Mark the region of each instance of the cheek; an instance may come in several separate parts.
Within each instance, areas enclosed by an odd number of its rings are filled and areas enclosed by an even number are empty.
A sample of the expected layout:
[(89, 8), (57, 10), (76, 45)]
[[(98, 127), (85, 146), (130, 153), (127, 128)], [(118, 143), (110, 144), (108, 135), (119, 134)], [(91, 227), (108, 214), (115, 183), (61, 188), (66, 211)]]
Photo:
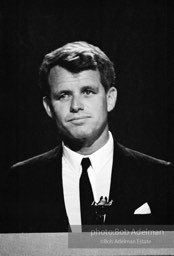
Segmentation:
[(107, 105), (106, 100), (103, 99), (103, 101), (96, 101), (95, 107), (93, 109), (94, 113), (100, 117), (102, 117), (102, 116), (107, 114)]
[(53, 110), (54, 116), (56, 120), (56, 121), (61, 122), (63, 121), (66, 115), (66, 108), (61, 108), (63, 107), (57, 104), (56, 104), (54, 105), (53, 106)]

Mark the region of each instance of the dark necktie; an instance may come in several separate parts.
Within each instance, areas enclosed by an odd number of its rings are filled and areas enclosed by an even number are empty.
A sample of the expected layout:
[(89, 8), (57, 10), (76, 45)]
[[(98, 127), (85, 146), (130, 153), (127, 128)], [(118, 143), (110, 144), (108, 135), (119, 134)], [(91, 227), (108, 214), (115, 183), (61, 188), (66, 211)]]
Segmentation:
[(81, 163), (82, 167), (82, 173), (80, 179), (80, 197), (81, 215), (81, 219), (82, 225), (88, 225), (92, 224), (91, 211), (92, 209), (91, 204), (92, 204), (94, 200), (93, 195), (91, 184), (89, 179), (87, 171), (91, 163), (89, 158), (83, 158)]

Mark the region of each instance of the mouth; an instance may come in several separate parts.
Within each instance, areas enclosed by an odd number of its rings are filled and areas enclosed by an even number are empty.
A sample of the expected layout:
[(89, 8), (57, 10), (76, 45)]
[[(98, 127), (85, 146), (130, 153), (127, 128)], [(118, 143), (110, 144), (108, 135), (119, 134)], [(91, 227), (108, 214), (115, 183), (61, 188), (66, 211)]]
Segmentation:
[(83, 116), (85, 117), (74, 117), (68, 120), (68, 122), (75, 123), (79, 124), (84, 123), (85, 120), (91, 118), (87, 116)]

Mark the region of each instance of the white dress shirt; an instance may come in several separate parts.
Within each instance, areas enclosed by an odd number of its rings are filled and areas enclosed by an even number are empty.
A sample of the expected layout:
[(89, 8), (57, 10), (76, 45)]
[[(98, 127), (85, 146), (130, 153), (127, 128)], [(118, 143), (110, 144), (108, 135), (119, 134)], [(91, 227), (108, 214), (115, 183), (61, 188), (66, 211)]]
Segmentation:
[(63, 144), (62, 170), (63, 182), (63, 188), (65, 204), (66, 210), (72, 230), (74, 225), (81, 225), (80, 203), (79, 190), (79, 181), (81, 174), (82, 170), (81, 163), (83, 157), (89, 157), (90, 161), (91, 161), (91, 165), (88, 169), (88, 173), (92, 188), (95, 202), (99, 202), (101, 196), (109, 198), (111, 178), (112, 167), (113, 161), (113, 148), (114, 146), (112, 134), (109, 131), (109, 138), (106, 144), (101, 148), (92, 154), (88, 155), (82, 155), (73, 151), (67, 147)]

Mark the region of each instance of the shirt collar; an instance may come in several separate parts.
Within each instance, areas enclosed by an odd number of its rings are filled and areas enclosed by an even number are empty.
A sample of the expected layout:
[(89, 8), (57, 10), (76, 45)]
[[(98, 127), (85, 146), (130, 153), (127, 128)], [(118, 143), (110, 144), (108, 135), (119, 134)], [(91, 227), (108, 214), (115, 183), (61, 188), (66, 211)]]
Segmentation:
[(64, 143), (62, 141), (63, 149), (63, 156), (66, 162), (67, 161), (72, 167), (72, 168), (78, 172), (80, 171), (82, 158), (84, 157), (84, 156), (80, 154), (75, 152), (76, 151), (73, 151), (67, 147), (66, 147)]
[(114, 146), (113, 137), (110, 131), (109, 133), (109, 138), (105, 145), (92, 154), (88, 156), (90, 158), (91, 164), (95, 172), (98, 173), (108, 160), (110, 157), (112, 160), (113, 154), (113, 148)]
[[(73, 151), (64, 145), (64, 143), (62, 143), (63, 147), (63, 155), (64, 159), (70, 163), (74, 170), (77, 170), (79, 173), (81, 169), (81, 164), (82, 158), (87, 157), (89, 157), (91, 162), (92, 167), (96, 173), (100, 171), (100, 170), (108, 160), (108, 158), (112, 157), (113, 155), (113, 145), (114, 145), (113, 141), (113, 137), (110, 131), (109, 132), (109, 138), (105, 145), (92, 154), (88, 155), (82, 155)], [(103, 161), (100, 160), (102, 159)]]

